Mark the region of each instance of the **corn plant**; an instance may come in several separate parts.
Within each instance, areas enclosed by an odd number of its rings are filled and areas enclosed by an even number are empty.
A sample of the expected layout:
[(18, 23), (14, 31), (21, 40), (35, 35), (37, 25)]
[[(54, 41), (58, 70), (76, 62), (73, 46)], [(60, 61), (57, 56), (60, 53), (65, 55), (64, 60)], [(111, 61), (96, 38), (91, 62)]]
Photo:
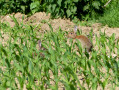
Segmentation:
[[(3, 78), (0, 78), (0, 89), (24, 89), (22, 88), (31, 89), (41, 90), (44, 89), (57, 89), (63, 87), (67, 90), (74, 90), (78, 88), (82, 90), (91, 89), (95, 90), (99, 88), (105, 89), (109, 84), (109, 89), (115, 89), (119, 84), (118, 80), (119, 72), (119, 66), (118, 57), (119, 53), (118, 42), (114, 42), (115, 37), (114, 33), (111, 37), (107, 36), (105, 32), (100, 32), (100, 37), (95, 36), (96, 38), (96, 44), (93, 44), (94, 48), (91, 53), (84, 53), (81, 46), (79, 42), (73, 43), (72, 39), (69, 40), (69, 43), (67, 43), (66, 31), (64, 31), (60, 28), (55, 32), (54, 32), (52, 27), (49, 23), (49, 26), (51, 30), (45, 33), (43, 38), (38, 38), (37, 35), (42, 35), (41, 33), (36, 30), (34, 30), (35, 26), (27, 25), (25, 25), (22, 23), (19, 24), (15, 18), (13, 17), (14, 21), (16, 25), (12, 28), (9, 26), (3, 23), (1, 23), (0, 28), (1, 29), (0, 36), (0, 76)], [(37, 48), (38, 44), (38, 40), (42, 40), (42, 46), (47, 50), (40, 50)], [(93, 39), (92, 32), (91, 30), (90, 34), (91, 42)], [(77, 45), (79, 50), (74, 50)], [(112, 56), (113, 53), (117, 54), (117, 56)], [(41, 52), (43, 55), (45, 56), (41, 56)], [(8, 37), (6, 40), (6, 36)], [(94, 47), (97, 46), (97, 48)], [(113, 50), (116, 49), (116, 51)]]

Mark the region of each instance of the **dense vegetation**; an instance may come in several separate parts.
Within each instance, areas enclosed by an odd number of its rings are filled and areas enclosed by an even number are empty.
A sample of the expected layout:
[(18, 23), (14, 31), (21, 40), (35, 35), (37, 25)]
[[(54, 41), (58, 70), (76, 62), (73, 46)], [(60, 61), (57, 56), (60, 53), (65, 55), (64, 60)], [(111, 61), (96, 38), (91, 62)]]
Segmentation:
[[(0, 12), (2, 15), (4, 14), (20, 12), (31, 15), (37, 12), (41, 12), (43, 11), (49, 13), (51, 13), (51, 16), (54, 18), (60, 17), (64, 17), (72, 19), (77, 19), (77, 18), (81, 20), (96, 20), (94, 21), (98, 20), (102, 23), (106, 25), (107, 24), (111, 27), (119, 27), (118, 19), (117, 19), (119, 16), (118, 9), (119, 11), (119, 1), (117, 0), (0, 0)], [(106, 2), (111, 1), (108, 3)]]
[[(119, 12), (118, 14), (119, 6), (119, 1), (117, 0), (23, 0), (25, 1), (19, 0), (0, 0), (0, 13), (3, 14), (13, 13), (20, 12), (27, 14), (33, 14), (37, 12), (44, 11), (48, 13), (51, 13), (52, 17), (55, 18), (60, 17), (64, 17), (74, 19), (79, 18), (77, 19), (84, 20), (95, 20), (99, 19), (100, 22), (106, 25), (107, 24), (111, 27), (119, 27), (118, 21), (119, 22), (117, 18), (119, 17)], [(111, 1), (108, 3), (106, 2)]]
[(79, 18), (85, 15), (85, 16), (89, 15), (90, 16), (95, 15), (97, 13), (102, 13), (104, 10), (103, 5), (104, 7), (104, 4), (108, 1), (106, 0), (23, 0), (25, 1), (21, 0), (1, 0), (0, 3), (0, 7), (1, 11), (0, 12), (4, 14), (8, 13), (17, 12), (21, 12), (26, 14), (30, 13), (34, 14), (36, 12), (40, 11), (44, 11), (49, 13), (49, 12), (51, 13), (53, 17), (58, 17), (56, 16), (65, 17), (63, 16), (70, 18), (68, 17), (73, 18), (76, 16)]

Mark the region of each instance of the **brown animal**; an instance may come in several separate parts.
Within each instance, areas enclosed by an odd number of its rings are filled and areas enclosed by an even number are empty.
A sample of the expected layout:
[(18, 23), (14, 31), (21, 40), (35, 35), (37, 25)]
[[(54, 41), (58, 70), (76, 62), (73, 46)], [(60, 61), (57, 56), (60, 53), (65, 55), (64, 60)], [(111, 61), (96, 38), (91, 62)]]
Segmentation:
[(69, 32), (68, 34), (68, 38), (71, 38), (75, 40), (76, 39), (78, 39), (80, 42), (82, 46), (82, 48), (86, 49), (88, 53), (89, 52), (90, 52), (93, 47), (93, 46), (89, 38), (83, 35), (81, 35), (77, 36), (76, 31), (77, 33), (77, 27), (75, 25), (74, 30), (73, 32)]

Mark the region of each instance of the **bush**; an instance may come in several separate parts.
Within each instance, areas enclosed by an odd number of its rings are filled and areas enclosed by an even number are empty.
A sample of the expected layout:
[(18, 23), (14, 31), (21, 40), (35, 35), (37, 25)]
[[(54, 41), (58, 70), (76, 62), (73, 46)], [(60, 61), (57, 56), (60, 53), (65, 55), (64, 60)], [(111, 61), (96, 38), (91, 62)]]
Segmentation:
[(14, 13), (12, 12), (16, 13), (17, 12), (21, 12), (26, 14), (30, 12), (30, 6), (29, 6), (31, 2), (31, 0), (1, 0), (0, 3), (0, 12), (3, 14)]
[(103, 0), (92, 0), (94, 1), (88, 0), (57, 0), (59, 1), (53, 0), (45, 0), (46, 4), (47, 2), (47, 8), (46, 6), (47, 10), (45, 11), (52, 13), (50, 14), (54, 17), (58, 16), (62, 17), (66, 16), (64, 17), (73, 19), (75, 17), (80, 18), (84, 18), (81, 16), (86, 16), (91, 17), (97, 14), (98, 12), (98, 14), (103, 12), (103, 8), (102, 7), (104, 4), (106, 0), (102, 1)]
[(82, 16), (90, 17), (94, 16), (103, 12), (103, 8), (102, 7), (107, 0), (102, 0), (104, 1), (100, 0), (39, 0), (41, 1), (37, 0), (23, 0), (25, 1), (19, 0), (1, 0), (0, 3), (0, 11), (3, 15), (4, 14), (15, 12), (15, 13), (17, 12), (21, 12), (26, 14), (30, 13), (34, 14), (36, 12), (40, 11), (44, 11), (50, 13), (51, 13), (52, 17), (56, 17), (55, 18), (59, 16), (60, 17), (64, 17), (73, 19), (75, 17), (79, 18), (83, 18)]

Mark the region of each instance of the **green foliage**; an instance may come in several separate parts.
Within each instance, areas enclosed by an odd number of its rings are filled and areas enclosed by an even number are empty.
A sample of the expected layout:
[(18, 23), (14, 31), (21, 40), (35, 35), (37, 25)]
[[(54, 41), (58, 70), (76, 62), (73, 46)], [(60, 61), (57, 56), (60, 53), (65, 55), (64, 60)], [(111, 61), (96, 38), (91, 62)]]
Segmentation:
[(0, 15), (3, 14), (13, 13), (20, 12), (27, 14), (33, 14), (37, 12), (44, 12), (51, 13), (51, 17), (53, 18), (64, 17), (72, 19), (76, 21), (76, 22), (80, 20), (85, 20), (85, 21), (94, 19), (93, 20), (97, 19), (102, 23), (105, 25), (107, 24), (110, 27), (119, 27), (119, 18), (118, 20), (119, 14), (119, 1), (117, 0), (113, 0), (104, 7), (104, 5), (109, 1), (107, 0), (23, 0), (0, 0)]
[[(43, 34), (33, 29), (35, 28), (34, 26), (24, 25), (21, 21), (20, 25), (14, 17), (11, 18), (13, 18), (16, 25), (12, 28), (5, 24), (1, 23), (0, 38), (0, 76), (3, 78), (0, 78), (0, 88), (3, 89), (23, 89), (25, 84), (27, 89), (34, 89), (38, 90), (43, 89), (50, 89), (56, 89), (59, 87), (59, 83), (63, 84), (64, 88), (68, 90), (75, 90), (77, 86), (81, 88), (83, 90), (88, 89), (96, 90), (100, 85), (104, 90), (107, 85), (108, 85), (113, 89), (119, 85), (119, 60), (118, 62), (119, 49), (118, 43), (114, 42), (115, 37), (114, 33), (111, 37), (106, 36), (105, 32), (100, 32), (100, 37), (95, 36), (97, 42), (93, 45), (97, 47), (95, 51), (95, 48), (90, 54), (86, 53), (83, 53), (79, 43), (76, 43), (72, 44), (73, 40), (71, 38), (68, 45), (66, 35), (67, 32), (63, 31), (60, 27), (57, 31), (58, 32), (53, 32), (53, 28), (49, 23), (49, 26), (51, 30), (45, 33), (44, 37), (42, 38), (37, 38), (37, 36), (41, 36)], [(42, 46), (46, 48), (46, 50), (40, 50), (40, 51), (36, 48), (37, 44), (37, 41), (40, 39), (42, 42)], [(93, 36), (93, 34), (91, 29), (90, 35), (91, 41)], [(76, 51), (75, 48), (76, 45), (79, 46), (79, 51)], [(46, 57), (41, 57), (40, 53), (44, 54), (45, 56)], [(117, 53), (118, 55), (113, 57), (113, 53)], [(79, 79), (79, 76), (81, 76), (82, 80)], [(108, 50), (105, 48), (108, 47)], [(51, 82), (53, 83), (55, 84), (51, 84)], [(117, 49), (116, 51), (114, 50)], [(36, 53), (37, 55), (34, 54)]]
[(95, 16), (95, 15), (103, 12), (103, 8), (101, 7), (106, 3), (103, 1), (107, 1), (108, 0), (101, 1), (103, 0), (23, 0), (25, 1), (21, 0), (1, 0), (0, 3), (0, 11), (3, 15), (4, 14), (15, 12), (15, 13), (17, 12), (21, 12), (26, 14), (30, 13), (34, 14), (36, 12), (40, 11), (44, 11), (50, 13), (51, 13), (51, 14), (53, 18), (60, 17), (64, 17), (73, 19), (74, 17), (81, 18), (86, 17), (90, 17)]
[(100, 0), (64, 0), (66, 1), (62, 0), (57, 0), (59, 1), (53, 0), (46, 0), (47, 5), (48, 3), (47, 7), (47, 11), (50, 12), (53, 17), (59, 16), (62, 17), (66, 16), (65, 17), (73, 19), (75, 17), (80, 18), (87, 17), (91, 17), (96, 15), (96, 13), (98, 14), (103, 12), (103, 10), (102, 6), (104, 5), (104, 1)]
[(43, 2), (43, 0), (32, 0), (31, 4), (30, 5), (30, 12), (33, 14), (39, 11), (45, 11), (46, 9), (46, 3)]
[(14, 13), (12, 12), (17, 13), (15, 12), (29, 13), (30, 12), (30, 8), (29, 4), (31, 3), (31, 0), (23, 0), (25, 1), (21, 0), (0, 0), (0, 12), (3, 14)]
[(119, 27), (119, 11), (118, 13), (119, 9), (119, 1), (117, 0), (112, 0), (105, 10), (104, 15), (99, 17), (99, 21), (105, 25), (108, 25), (110, 27)]
[(48, 0), (50, 1), (46, 0), (47, 4), (48, 4), (47, 11), (50, 12), (53, 17), (60, 16), (61, 17), (65, 17), (63, 16), (67, 17), (71, 17), (72, 18), (76, 15), (77, 9), (76, 3), (78, 3), (78, 0), (73, 1), (71, 0), (64, 0), (66, 1), (62, 0), (57, 0), (59, 1), (53, 0), (52, 1)]

